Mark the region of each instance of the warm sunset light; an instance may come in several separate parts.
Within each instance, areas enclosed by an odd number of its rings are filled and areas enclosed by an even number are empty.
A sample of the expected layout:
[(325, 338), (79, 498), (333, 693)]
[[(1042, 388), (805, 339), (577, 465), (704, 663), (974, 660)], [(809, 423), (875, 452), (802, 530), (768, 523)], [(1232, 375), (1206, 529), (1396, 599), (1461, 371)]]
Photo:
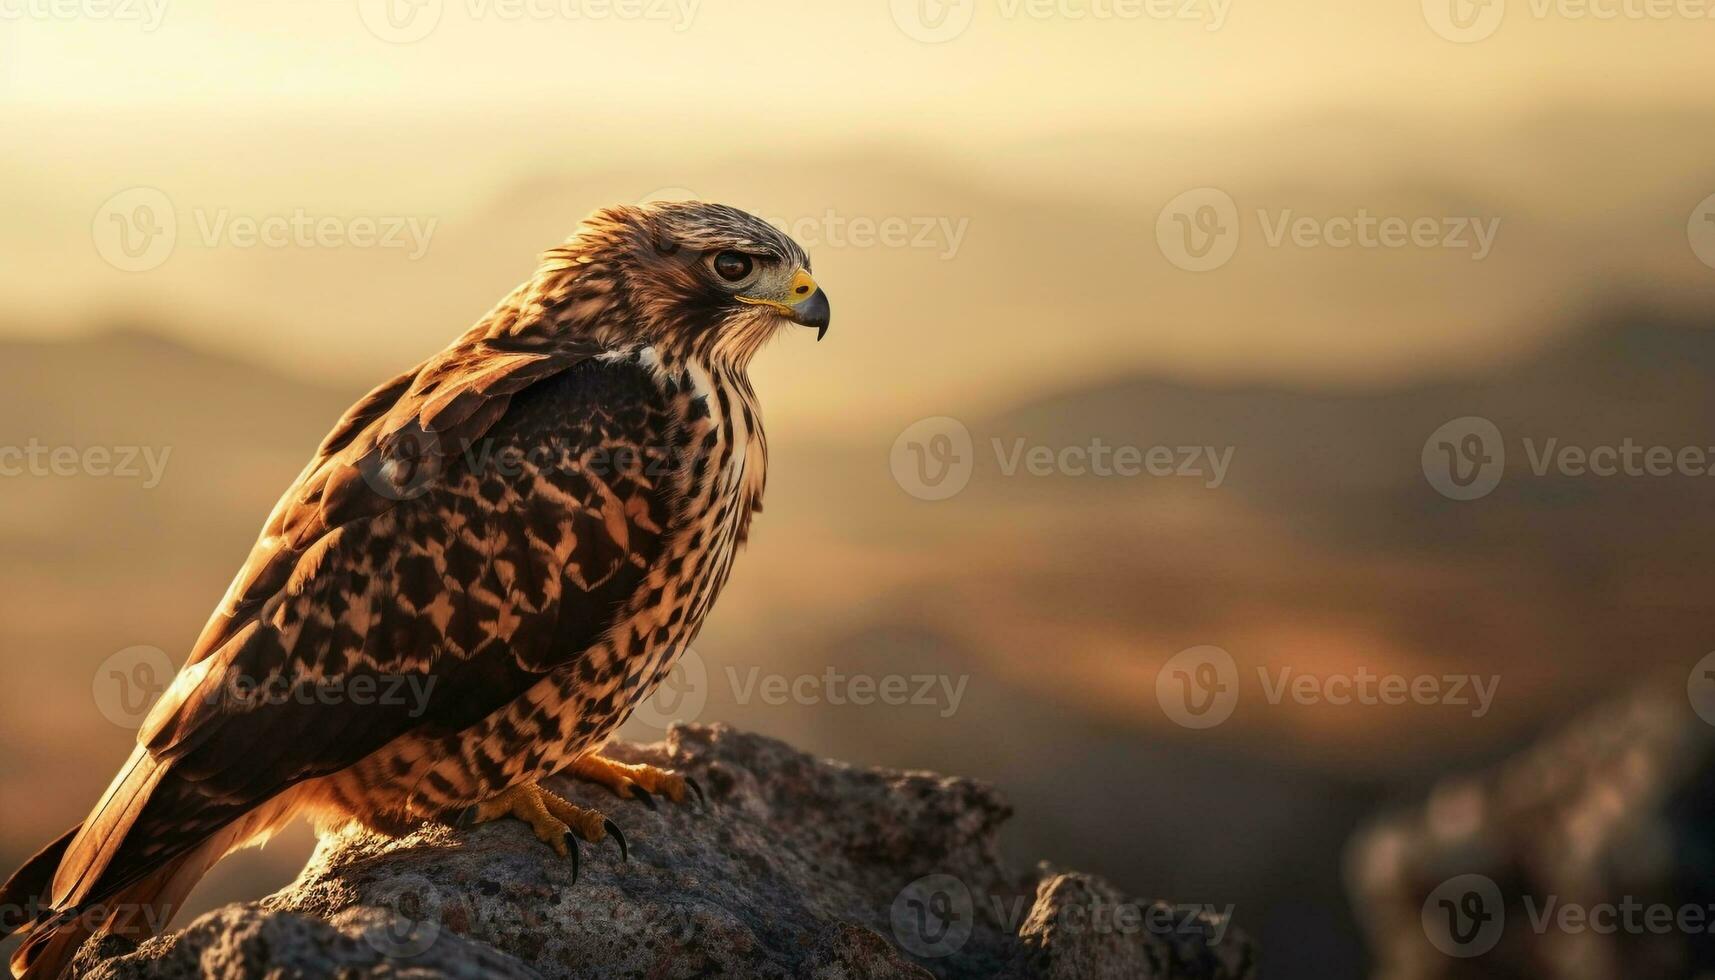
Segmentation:
[(1715, 663), (1705, 525), (1715, 466), (1715, 0), (312, 0), (0, 0), (0, 805), (0, 950), (20, 976), (1067, 977), (1665, 980), (1709, 976), (1715, 841)]

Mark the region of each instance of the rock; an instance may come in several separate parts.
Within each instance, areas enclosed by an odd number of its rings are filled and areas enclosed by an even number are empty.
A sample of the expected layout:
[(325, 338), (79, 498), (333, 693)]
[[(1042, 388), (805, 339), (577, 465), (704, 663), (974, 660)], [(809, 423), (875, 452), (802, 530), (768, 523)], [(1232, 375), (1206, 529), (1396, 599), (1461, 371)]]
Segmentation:
[(613, 841), (583, 846), (580, 876), (515, 820), (464, 830), (430, 824), (398, 840), (352, 830), (325, 838), (296, 882), (260, 902), (227, 906), (203, 916), (182, 930), (135, 946), (110, 938), (80, 951), (78, 973), (103, 980), (274, 976), (416, 978), (634, 977), (897, 978), (1244, 978), (1254, 974), (1255, 951), (1223, 914), (1130, 900), (1097, 877), (1040, 867), (1033, 875), (1011, 871), (1000, 860), (996, 835), (1011, 809), (991, 787), (968, 779), (856, 767), (810, 757), (774, 740), (725, 727), (678, 727), (656, 745), (611, 744), (608, 755), (671, 767), (699, 779), (712, 805), (706, 814), (663, 801), (655, 812), (585, 784), (555, 781), (552, 788), (576, 802), (603, 810), (626, 831), (631, 861), (622, 864)]
[[(1401, 980), (1459, 977), (1533, 977), (1551, 980), (1642, 980), (1708, 976), (1715, 958), (1715, 728), (1692, 712), (1683, 678), (1671, 678), (1606, 705), (1489, 772), (1443, 781), (1422, 808), (1387, 816), (1354, 838), (1348, 862), (1354, 908), (1367, 930), (1379, 977)], [(1706, 716), (1715, 718), (1715, 685), (1705, 685), (1711, 697)]]

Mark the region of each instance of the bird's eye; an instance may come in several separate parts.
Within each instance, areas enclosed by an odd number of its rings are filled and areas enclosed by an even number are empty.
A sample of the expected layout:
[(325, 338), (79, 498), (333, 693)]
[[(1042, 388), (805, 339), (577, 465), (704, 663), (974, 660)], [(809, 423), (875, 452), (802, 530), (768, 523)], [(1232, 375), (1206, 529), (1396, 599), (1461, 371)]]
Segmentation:
[(729, 282), (738, 282), (749, 276), (753, 270), (754, 262), (750, 256), (734, 251), (722, 251), (715, 256), (713, 266), (717, 274)]

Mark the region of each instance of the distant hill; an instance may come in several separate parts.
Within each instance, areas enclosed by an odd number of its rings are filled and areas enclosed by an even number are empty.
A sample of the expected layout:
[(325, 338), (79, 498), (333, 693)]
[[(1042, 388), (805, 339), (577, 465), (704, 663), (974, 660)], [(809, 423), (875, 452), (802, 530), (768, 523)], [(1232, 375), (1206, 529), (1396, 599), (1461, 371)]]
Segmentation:
[[(577, 134), (534, 135), (524, 163), (479, 140), (481, 165), (435, 180), (397, 181), (397, 160), (356, 139), (340, 172), (356, 188), (327, 201), (319, 185), (260, 171), (212, 201), (202, 171), (225, 148), (176, 139), (152, 173), (182, 212), (182, 237), (168, 262), (140, 276), (109, 268), (89, 245), (89, 214), (111, 187), (44, 187), (41, 174), (0, 187), (0, 203), (28, 216), (2, 233), (32, 263), (0, 267), (0, 305), (70, 321), (95, 308), (142, 310), (268, 360), (336, 349), (303, 369), (362, 383), (454, 336), (532, 270), (536, 256), (596, 207), (685, 191), (782, 219), (807, 244), (840, 314), (826, 345), (781, 344), (760, 368), (791, 412), (776, 425), (813, 431), (893, 412), (928, 414), (966, 396), (1029, 395), (1131, 365), (1156, 366), (1166, 374), (1289, 379), (1299, 384), (1420, 379), (1525, 353), (1574, 320), (1586, 304), (1619, 291), (1715, 303), (1715, 279), (1687, 245), (1686, 218), (1715, 181), (1715, 135), (1706, 110), (1640, 115), (1581, 107), (1483, 126), (1343, 113), (1281, 120), (1278, 125), (1206, 125), (1081, 133), (964, 156), (859, 145), (721, 156), (673, 152), (654, 139), (637, 145), (634, 159), (588, 163)], [(426, 253), (399, 248), (238, 248), (192, 235), (197, 213), (274, 214), (286, 200), (313, 213), (373, 212), (377, 196), (390, 213), (435, 222)], [(1492, 252), (1479, 260), (1462, 248), (1333, 248), (1270, 243), (1258, 215), (1324, 218), (1376, 215), (1499, 220)], [(1174, 267), (1161, 252), (1155, 224), (1169, 200), (1199, 186), (1230, 194), (1241, 218), (1240, 246), (1229, 265), (1198, 275)], [(927, 222), (925, 239), (891, 247), (854, 233), (854, 223)], [(316, 120), (321, 168), (346, 150), (328, 142), (332, 121)], [(1650, 179), (1638, 178), (1637, 159), (1648, 158)]]
[[(1653, 446), (1715, 450), (1715, 317), (1633, 308), (1570, 326), (1542, 349), (1489, 371), (1427, 384), (1357, 391), (1208, 386), (1138, 375), (1059, 392), (969, 423), (977, 454), (970, 486), (952, 502), (916, 502), (856, 465), (838, 471), (851, 521), (866, 522), (865, 567), (887, 567), (880, 554), (892, 554), (900, 569), (891, 617), (911, 608), (913, 626), (939, 631), (1026, 683), (1119, 722), (1159, 729), (1166, 719), (1137, 707), (1156, 666), (1179, 649), (1205, 643), (1228, 646), (1243, 665), (1311, 658), (1327, 667), (1502, 673), (1510, 709), (1478, 724), (1452, 727), (1436, 711), (1263, 713), (1231, 723), (1302, 762), (1325, 751), (1333, 761), (1395, 770), (1408, 759), (1436, 765), (1452, 749), (1480, 755), (1607, 689), (1617, 649), (1672, 665), (1703, 649), (1715, 529), (1705, 519), (1714, 476), (1602, 477), (1532, 469), (1546, 447)], [(1087, 446), (1096, 437), (1109, 446), (1230, 447), (1231, 467), (1218, 489), (1199, 479), (1006, 475), (994, 446)], [(1470, 502), (1447, 499), (1432, 487), (1423, 470), (1424, 443), (1443, 424), (1466, 415), (1491, 419), (1503, 434), (1505, 475), (1490, 495)], [(1366, 739), (1398, 725), (1405, 742)], [(1038, 673), (1046, 649), (1055, 650), (1052, 675)]]
[(1326, 390), (1253, 385), (1214, 387), (1138, 374), (1042, 395), (996, 415), (986, 424), (1058, 444), (1099, 435), (1108, 440), (1141, 445), (1186, 441), (1236, 446), (1242, 459), (1277, 478), (1305, 469), (1306, 452), (1351, 468), (1345, 477), (1420, 481), (1417, 469), (1393, 466), (1401, 447), (1416, 452), (1433, 428), (1458, 415), (1485, 415), (1504, 427), (1571, 440), (1605, 440), (1630, 436), (1684, 444), (1710, 439), (1715, 416), (1715, 314), (1633, 310), (1606, 312), (1549, 339), (1545, 344), (1498, 367), (1432, 383), (1370, 389)]

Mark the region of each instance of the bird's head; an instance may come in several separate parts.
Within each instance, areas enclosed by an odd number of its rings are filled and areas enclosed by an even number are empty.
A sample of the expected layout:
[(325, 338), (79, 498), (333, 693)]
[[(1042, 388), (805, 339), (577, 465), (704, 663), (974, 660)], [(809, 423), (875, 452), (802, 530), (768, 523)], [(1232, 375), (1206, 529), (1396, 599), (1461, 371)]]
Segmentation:
[(815, 328), (819, 340), (831, 321), (829, 300), (810, 274), (810, 260), (802, 247), (766, 221), (729, 206), (699, 202), (665, 202), (604, 209), (589, 217), (565, 245), (547, 254), (548, 265), (568, 277), (563, 294), (570, 304), (589, 303), (606, 341), (647, 339), (746, 361), (784, 322)]

